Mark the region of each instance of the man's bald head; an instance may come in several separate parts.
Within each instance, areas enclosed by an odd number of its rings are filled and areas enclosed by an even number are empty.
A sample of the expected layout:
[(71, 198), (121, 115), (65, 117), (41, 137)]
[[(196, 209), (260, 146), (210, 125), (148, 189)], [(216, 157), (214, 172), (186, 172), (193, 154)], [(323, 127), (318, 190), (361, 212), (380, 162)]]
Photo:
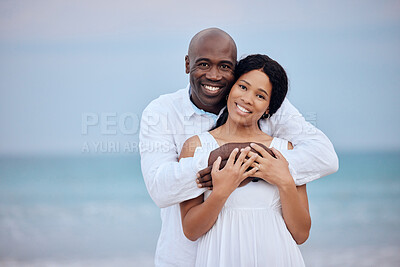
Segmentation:
[(194, 36), (191, 41), (189, 46), (188, 53), (185, 58), (185, 63), (186, 73), (190, 75), (191, 97), (193, 103), (199, 108), (212, 113), (218, 114), (221, 109), (226, 103), (226, 96), (229, 92), (234, 81), (234, 70), (236, 66), (237, 54), (236, 44), (230, 35), (223, 31), (217, 28), (210, 28), (201, 31)]
[(198, 49), (198, 45), (202, 45), (200, 44), (206, 39), (217, 39), (223, 42), (224, 43), (230, 43), (230, 44), (234, 50), (235, 55), (235, 59), (236, 61), (237, 53), (237, 49), (236, 44), (232, 37), (229, 34), (222, 30), (218, 28), (208, 28), (199, 32), (195, 35), (193, 37), (190, 42), (188, 50), (188, 55), (190, 58), (197, 49)]

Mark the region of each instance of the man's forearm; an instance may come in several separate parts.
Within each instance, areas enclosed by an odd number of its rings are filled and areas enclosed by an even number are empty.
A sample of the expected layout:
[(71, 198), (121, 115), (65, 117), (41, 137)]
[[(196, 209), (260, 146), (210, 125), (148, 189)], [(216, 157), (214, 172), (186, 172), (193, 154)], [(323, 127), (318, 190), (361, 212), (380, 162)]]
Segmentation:
[(153, 101), (143, 112), (139, 137), (140, 141), (140, 145), (141, 167), (144, 180), (149, 193), (154, 202), (161, 208), (167, 207), (198, 196), (205, 191), (198, 188), (196, 184), (196, 172), (202, 168), (197, 166), (201, 161), (197, 158), (181, 160), (178, 164), (178, 147), (179, 145), (171, 133), (169, 129), (174, 129), (172, 125), (168, 124), (168, 115), (159, 110), (160, 105)]
[(317, 128), (318, 134), (315, 138), (307, 139), (294, 145), (293, 150), (281, 151), (284, 156), (289, 163), (289, 166), (291, 173), (295, 180), (296, 185), (302, 185), (319, 178), (337, 172), (339, 165), (338, 158), (333, 146), (327, 137), (320, 131)]
[(297, 185), (302, 185), (311, 181), (335, 172), (338, 170), (338, 158), (332, 144), (326, 135), (305, 119), (286, 98), (279, 111), (268, 120), (262, 122), (262, 127), (268, 134), (268, 129), (272, 136), (281, 138), (289, 141), (294, 145), (294, 150), (285, 151), (281, 151), (289, 163), (289, 167), (292, 175)]
[(144, 180), (148, 191), (155, 204), (161, 208), (167, 207), (198, 196), (204, 192), (204, 189), (199, 189), (195, 181), (196, 179), (196, 173), (203, 166), (199, 166), (199, 159), (189, 158), (182, 159), (178, 162), (171, 161), (158, 164), (157, 159), (149, 155), (142, 156), (142, 169)]

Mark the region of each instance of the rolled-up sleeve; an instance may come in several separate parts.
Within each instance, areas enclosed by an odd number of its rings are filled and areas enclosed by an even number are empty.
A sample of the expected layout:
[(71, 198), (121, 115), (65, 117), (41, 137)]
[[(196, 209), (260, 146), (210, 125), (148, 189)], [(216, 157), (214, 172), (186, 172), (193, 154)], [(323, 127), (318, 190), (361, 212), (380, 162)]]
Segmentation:
[(183, 158), (178, 163), (178, 151), (172, 134), (165, 130), (168, 128), (166, 114), (157, 110), (159, 109), (155, 103), (151, 103), (143, 112), (141, 121), (139, 138), (140, 142), (141, 167), (143, 176), (148, 191), (155, 204), (161, 208), (167, 207), (198, 196), (203, 193), (206, 189), (199, 189), (195, 181), (197, 172), (203, 168), (208, 156), (198, 152), (193, 158)]

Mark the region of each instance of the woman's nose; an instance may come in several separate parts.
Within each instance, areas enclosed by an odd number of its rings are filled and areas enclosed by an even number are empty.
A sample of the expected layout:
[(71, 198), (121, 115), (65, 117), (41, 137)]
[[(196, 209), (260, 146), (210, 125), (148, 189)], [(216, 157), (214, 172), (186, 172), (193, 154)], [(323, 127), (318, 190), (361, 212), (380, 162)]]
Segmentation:
[(244, 92), (241, 98), (243, 99), (241, 100), (245, 102), (243, 103), (252, 104), (253, 102), (253, 100), (250, 93), (249, 92), (245, 92), (245, 94)]

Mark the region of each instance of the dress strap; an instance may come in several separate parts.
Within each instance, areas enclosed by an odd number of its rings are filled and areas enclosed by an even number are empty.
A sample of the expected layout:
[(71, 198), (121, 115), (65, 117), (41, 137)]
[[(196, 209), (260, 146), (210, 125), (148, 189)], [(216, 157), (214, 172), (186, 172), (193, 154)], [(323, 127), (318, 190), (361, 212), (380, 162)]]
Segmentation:
[(211, 151), (219, 147), (218, 143), (217, 142), (213, 136), (208, 132), (204, 132), (198, 135), (198, 136), (200, 140), (201, 144), (203, 148), (209, 150), (207, 151)]

